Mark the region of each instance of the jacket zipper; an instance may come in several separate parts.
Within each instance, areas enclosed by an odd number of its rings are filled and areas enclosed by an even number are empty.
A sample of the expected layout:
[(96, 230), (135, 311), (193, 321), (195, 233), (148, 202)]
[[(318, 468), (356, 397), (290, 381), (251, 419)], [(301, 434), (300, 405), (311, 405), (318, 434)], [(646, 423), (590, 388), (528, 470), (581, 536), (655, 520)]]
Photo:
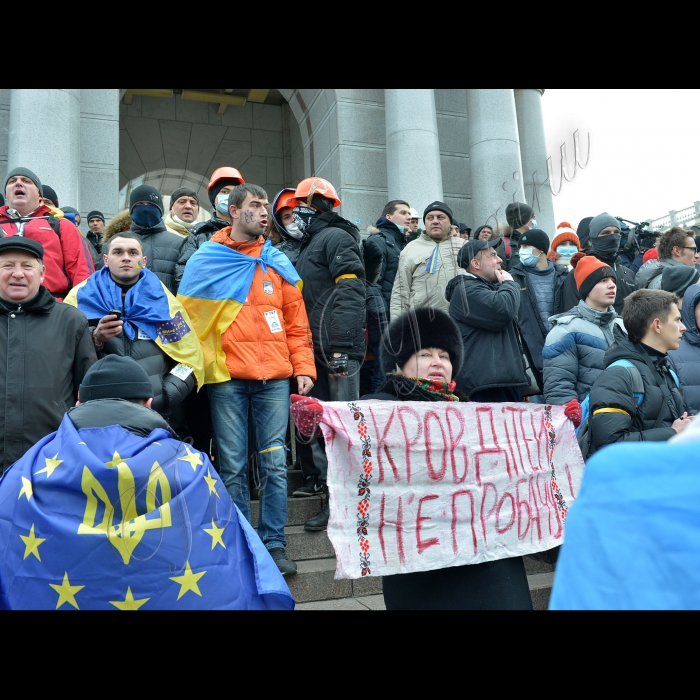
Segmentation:
[(254, 293), (253, 284), (251, 284), (251, 288), (249, 292), (251, 306), (253, 310), (253, 314), (256, 330), (256, 335), (261, 363), (262, 375), (262, 380), (263, 384), (266, 384), (266, 374), (263, 350), (257, 313), (257, 308), (254, 299)]

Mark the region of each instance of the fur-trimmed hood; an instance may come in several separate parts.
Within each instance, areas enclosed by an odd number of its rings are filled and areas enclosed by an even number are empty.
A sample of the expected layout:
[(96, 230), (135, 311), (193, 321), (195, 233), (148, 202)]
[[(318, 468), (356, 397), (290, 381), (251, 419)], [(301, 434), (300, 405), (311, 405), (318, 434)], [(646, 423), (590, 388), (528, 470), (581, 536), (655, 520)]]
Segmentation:
[(367, 232), (371, 235), (379, 234), (380, 233), (380, 229), (375, 226), (371, 225), (367, 227)]
[(125, 209), (111, 219), (102, 231), (101, 236), (102, 245), (104, 245), (110, 238), (119, 233), (123, 233), (130, 230), (132, 225), (132, 220), (128, 209)]

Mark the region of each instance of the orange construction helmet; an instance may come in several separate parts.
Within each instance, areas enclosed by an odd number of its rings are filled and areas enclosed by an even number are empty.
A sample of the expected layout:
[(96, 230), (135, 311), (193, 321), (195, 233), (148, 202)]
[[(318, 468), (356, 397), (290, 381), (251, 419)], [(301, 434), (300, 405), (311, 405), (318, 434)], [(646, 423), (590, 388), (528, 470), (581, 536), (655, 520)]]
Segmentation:
[(236, 168), (225, 166), (216, 169), (212, 174), (207, 189), (210, 201), (214, 206), (216, 197), (224, 185), (224, 181), (233, 181), (236, 185), (245, 184), (245, 181), (240, 173)]
[(295, 195), (298, 200), (306, 200), (307, 205), (310, 206), (313, 195), (317, 194), (334, 202), (333, 208), (339, 206), (341, 202), (334, 187), (331, 183), (324, 179), (315, 177), (305, 179), (298, 184)]
[(280, 209), (287, 207), (294, 208), (296, 205), (296, 198), (295, 189), (291, 188), (284, 188), (276, 197), (273, 204), (273, 214), (278, 213)]

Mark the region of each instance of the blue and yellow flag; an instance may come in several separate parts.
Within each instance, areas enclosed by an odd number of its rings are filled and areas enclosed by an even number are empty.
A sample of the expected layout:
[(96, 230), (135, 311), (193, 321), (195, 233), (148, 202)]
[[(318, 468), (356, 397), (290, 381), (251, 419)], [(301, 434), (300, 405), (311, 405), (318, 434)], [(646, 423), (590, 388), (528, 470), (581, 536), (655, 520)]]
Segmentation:
[(293, 609), (294, 602), (287, 585), (261, 540), (233, 503), (207, 456), (172, 438), (165, 429), (155, 429), (146, 437), (139, 437), (118, 425), (77, 430), (67, 414), (57, 432), (46, 437), (4, 473), (0, 483), (0, 609), (27, 609), (182, 610), (193, 609)]
[(111, 278), (108, 267), (103, 267), (70, 291), (63, 302), (77, 307), (88, 319), (100, 319), (112, 310), (123, 310), (123, 331), (129, 340), (133, 340), (140, 330), (152, 340), (172, 359), (176, 362), (193, 367), (198, 389), (204, 384), (204, 360), (202, 349), (185, 308), (165, 287), (154, 273), (147, 269), (142, 270), (139, 282), (127, 291), (122, 307), (122, 290)]
[(268, 265), (290, 284), (300, 286), (301, 281), (293, 266), (285, 254), (275, 249), (267, 239), (259, 258), (251, 257), (219, 243), (205, 242), (188, 261), (179, 289), (178, 298), (186, 309), (202, 345), (204, 360), (205, 384), (229, 381), (230, 375), (221, 341), (221, 337), (234, 321), (247, 298), (257, 265), (266, 273)]
[(698, 443), (630, 442), (609, 446), (594, 455), (587, 463), (579, 496), (570, 508), (566, 523), (565, 540), (559, 555), (549, 609), (561, 610), (700, 609), (700, 472), (697, 461)]

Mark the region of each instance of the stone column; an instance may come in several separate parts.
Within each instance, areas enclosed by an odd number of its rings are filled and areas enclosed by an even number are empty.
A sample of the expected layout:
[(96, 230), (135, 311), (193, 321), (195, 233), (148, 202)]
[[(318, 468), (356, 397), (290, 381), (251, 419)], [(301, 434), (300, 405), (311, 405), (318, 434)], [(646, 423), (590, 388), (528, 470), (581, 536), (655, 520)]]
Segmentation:
[(56, 192), (62, 205), (67, 205), (80, 209), (79, 192), (80, 170), (80, 89), (12, 89), (10, 99), (10, 118), (7, 172), (16, 167), (26, 167), (34, 171), (41, 181), (51, 186)]
[(80, 103), (81, 110), (80, 115), (80, 206), (78, 207), (83, 219), (80, 229), (84, 232), (88, 231), (86, 216), (92, 210), (100, 210), (108, 221), (118, 213), (119, 183), (119, 89), (82, 89)]
[(434, 91), (430, 89), (385, 89), (386, 144), (388, 199), (404, 199), (422, 215), (423, 208), (433, 201), (443, 199), (443, 189)]
[(487, 223), (492, 224), (505, 222), (505, 208), (512, 201), (525, 202), (522, 183), (522, 172), (515, 103), (512, 89), (467, 89), (467, 108), (469, 136), (469, 151), (471, 172), (473, 217), (471, 224), (474, 228)]
[(541, 101), (544, 90), (536, 89), (514, 89), (520, 147), (526, 202), (533, 207), (539, 227), (546, 231), (552, 240), (556, 235), (556, 224), (553, 210), (552, 195), (547, 178), (547, 154)]

